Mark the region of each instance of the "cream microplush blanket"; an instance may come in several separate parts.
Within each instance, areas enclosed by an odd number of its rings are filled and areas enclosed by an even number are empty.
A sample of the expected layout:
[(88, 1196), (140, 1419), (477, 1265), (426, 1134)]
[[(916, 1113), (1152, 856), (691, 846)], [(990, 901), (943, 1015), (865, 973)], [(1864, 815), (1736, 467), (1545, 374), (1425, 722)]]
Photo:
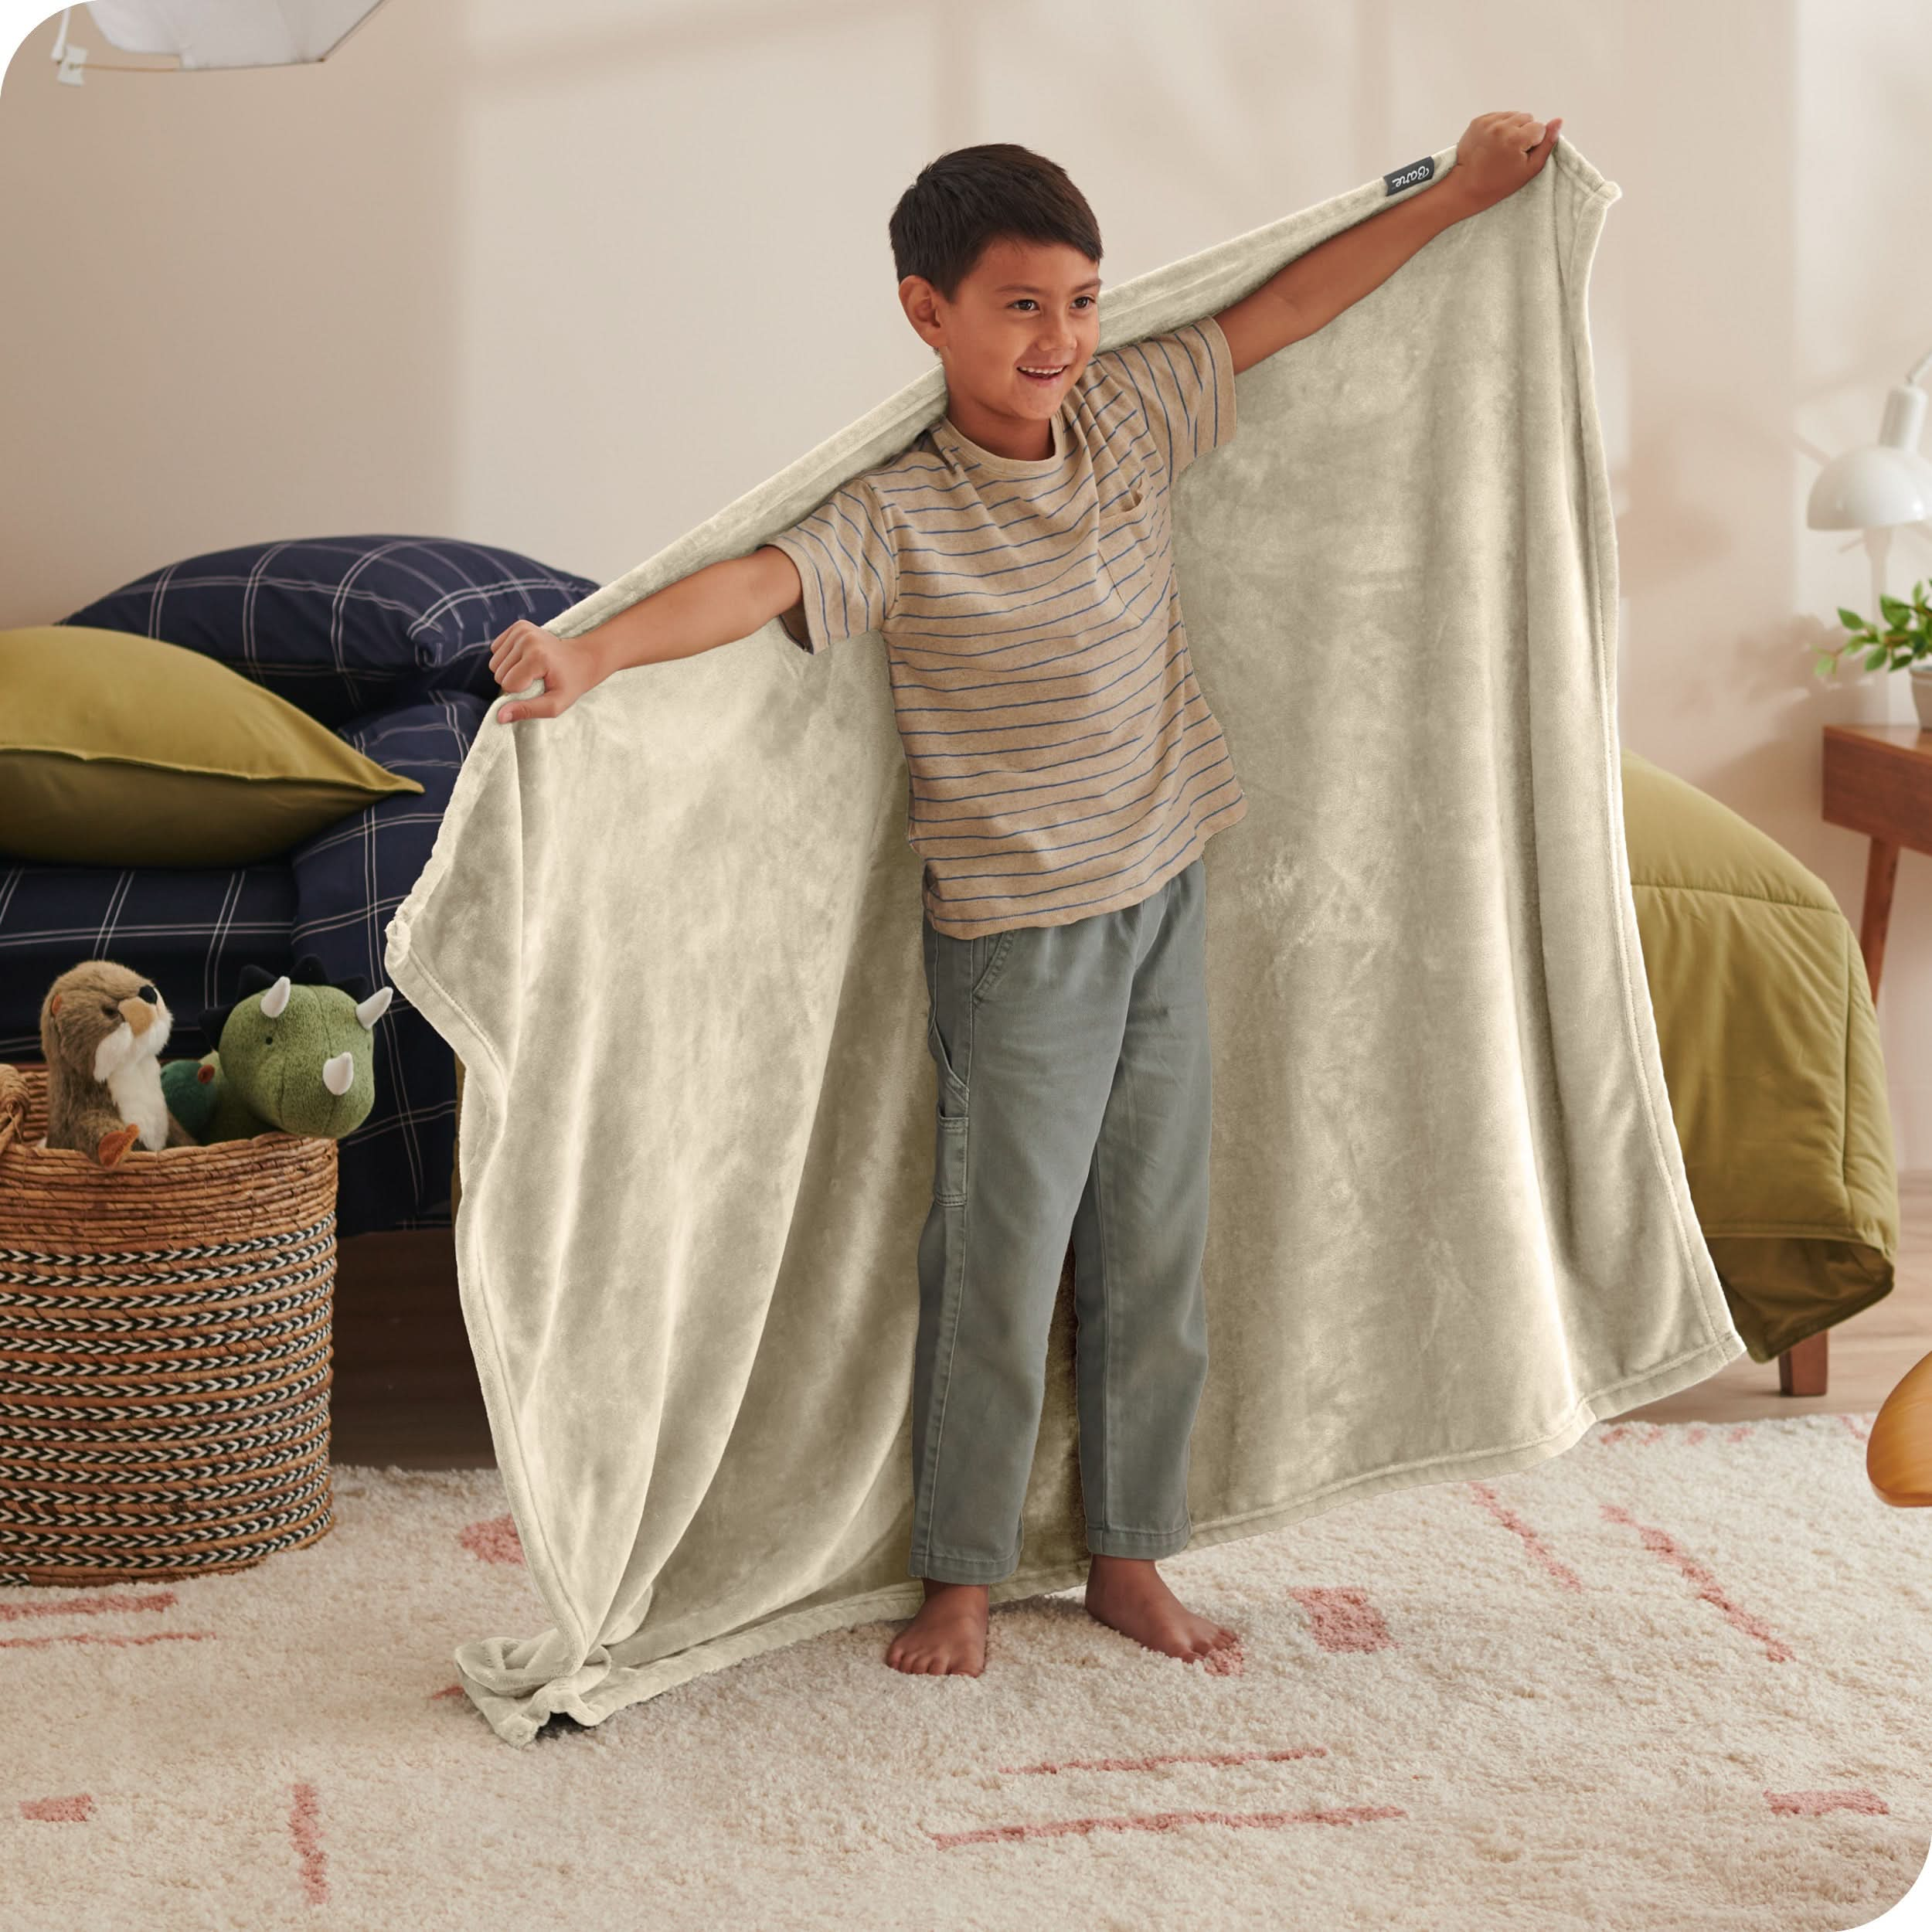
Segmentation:
[[(1338, 318), (1240, 376), (1236, 437), (1176, 480), (1174, 550), (1198, 677), (1228, 736), (1250, 811), (1206, 849), (1216, 1094), (1206, 1281), (1211, 1362), (1190, 1461), (1194, 1547), (1267, 1531), (1385, 1489), (1519, 1471), (1569, 1448), (1594, 1422), (1705, 1379), (1743, 1351), (1692, 1212), (1662, 1070), (1627, 875), (1615, 707), (1615, 552), (1585, 316), (1589, 270), (1614, 186), (1562, 139), (1538, 175), (1507, 200), (1451, 226)], [(462, 1683), (501, 1736), (523, 1745), (553, 1712), (590, 1723), (699, 1674), (836, 1627), (911, 1615), (923, 1590), (908, 1573), (916, 1243), (932, 1185), (935, 1100), (904, 762), (876, 633), (809, 658), (774, 624), (716, 651), (617, 673), (559, 718), (481, 727), (427, 864), (388, 929), (389, 972), (465, 1063), (457, 1243), (461, 1299), (507, 1494), (550, 1628), (458, 1646)], [(699, 566), (746, 552), (913, 438), (944, 406), (937, 366), (549, 626), (571, 636)], [(1317, 241), (1448, 176), (1454, 147), (1397, 172), (1108, 291), (1104, 347), (1224, 308)], [(1085, 1571), (1065, 1281), (1018, 1570), (993, 1601), (1076, 1585)]]

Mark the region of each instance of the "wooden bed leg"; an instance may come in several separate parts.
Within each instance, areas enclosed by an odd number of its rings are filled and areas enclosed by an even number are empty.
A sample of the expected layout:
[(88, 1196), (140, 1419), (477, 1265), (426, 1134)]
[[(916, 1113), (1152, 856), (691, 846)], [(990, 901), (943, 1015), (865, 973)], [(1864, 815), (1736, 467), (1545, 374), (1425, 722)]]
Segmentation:
[(1820, 1396), (1826, 1393), (1828, 1378), (1828, 1330), (1822, 1331), (1780, 1354), (1779, 1360), (1781, 1394), (1797, 1396)]

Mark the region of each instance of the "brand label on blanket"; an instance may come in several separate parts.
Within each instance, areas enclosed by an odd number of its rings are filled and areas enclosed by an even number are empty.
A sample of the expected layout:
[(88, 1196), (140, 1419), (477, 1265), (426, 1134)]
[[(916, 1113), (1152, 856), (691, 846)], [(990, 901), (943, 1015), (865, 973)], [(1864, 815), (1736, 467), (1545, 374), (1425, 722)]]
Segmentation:
[(1430, 155), (1383, 176), (1387, 193), (1392, 196), (1407, 188), (1431, 180), (1434, 172), (1434, 157)]

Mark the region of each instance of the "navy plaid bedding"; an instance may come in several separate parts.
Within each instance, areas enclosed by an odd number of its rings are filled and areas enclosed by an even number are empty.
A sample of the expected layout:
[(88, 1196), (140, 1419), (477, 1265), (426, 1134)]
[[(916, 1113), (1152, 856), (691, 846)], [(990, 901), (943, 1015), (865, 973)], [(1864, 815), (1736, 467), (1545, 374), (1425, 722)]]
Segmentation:
[[(215, 608), (178, 590), (200, 575), (208, 597), (231, 597), (251, 553), (222, 553), (223, 568), (196, 573), (195, 560), (142, 582), (174, 583), (165, 600), (131, 587), (63, 621), (154, 635), (219, 657), (330, 723), (341, 737), (386, 769), (419, 781), (423, 794), (389, 796), (332, 825), (273, 861), (231, 869), (74, 867), (0, 860), (0, 1062), (39, 1061), (39, 1007), (53, 978), (86, 957), (109, 957), (154, 979), (175, 1015), (164, 1060), (199, 1056), (218, 1043), (201, 1029), (202, 1012), (233, 1001), (244, 966), (285, 973), (302, 953), (316, 954), (332, 979), (361, 973), (373, 988), (385, 984), (384, 927), (426, 864), (462, 761), (498, 689), (488, 668), (488, 645), (518, 616), (542, 624), (590, 594), (597, 583), (481, 546), (372, 536), (269, 546), (283, 575), (281, 627), (250, 631), (244, 650)], [(340, 1144), (338, 1235), (448, 1225), (457, 1123), (452, 1050), (397, 988), (376, 1027), (376, 1099), (370, 1116)], [(426, 606), (420, 611), (388, 604), (396, 675), (385, 675), (380, 637), (365, 629), (352, 661), (333, 659), (326, 621), (297, 621), (291, 610), (290, 551), (306, 553), (308, 593), (324, 607), (336, 607), (341, 576), (398, 590), (368, 560), (395, 565), (400, 545)]]
[(334, 729), (351, 718), (449, 688), (489, 698), (497, 689), (487, 669), (489, 645), (519, 617), (542, 624), (598, 586), (503, 548), (449, 539), (366, 534), (261, 543), (213, 552), (163, 566), (97, 600), (60, 621), (159, 638), (216, 658)]

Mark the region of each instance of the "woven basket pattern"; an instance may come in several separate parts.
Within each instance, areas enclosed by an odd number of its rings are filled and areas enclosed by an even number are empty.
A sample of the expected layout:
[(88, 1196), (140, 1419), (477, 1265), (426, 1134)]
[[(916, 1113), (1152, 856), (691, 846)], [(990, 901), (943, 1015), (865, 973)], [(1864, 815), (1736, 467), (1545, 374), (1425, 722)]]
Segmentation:
[(332, 1526), (329, 1423), (338, 1149), (332, 1139), (278, 1132), (203, 1147), (131, 1149), (111, 1171), (81, 1152), (34, 1146), (46, 1130), (46, 1068), (0, 1065), (0, 1584), (55, 1584), (192, 1577), (236, 1570), (318, 1539)]

